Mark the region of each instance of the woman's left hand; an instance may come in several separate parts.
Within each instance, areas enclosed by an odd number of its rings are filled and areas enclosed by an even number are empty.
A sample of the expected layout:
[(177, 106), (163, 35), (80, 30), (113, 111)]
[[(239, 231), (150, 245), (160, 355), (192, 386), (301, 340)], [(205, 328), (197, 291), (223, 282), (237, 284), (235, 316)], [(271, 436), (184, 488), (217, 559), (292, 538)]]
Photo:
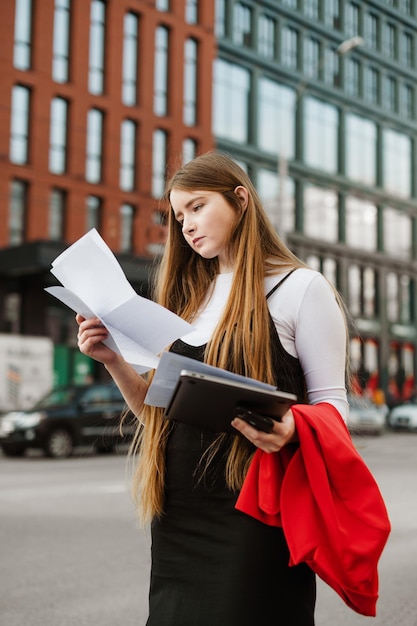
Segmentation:
[(266, 433), (256, 429), (243, 420), (235, 417), (230, 424), (257, 447), (262, 450), (268, 453), (277, 452), (288, 443), (297, 441), (297, 435), (294, 417), (290, 409), (285, 413), (280, 422), (274, 422), (272, 433)]

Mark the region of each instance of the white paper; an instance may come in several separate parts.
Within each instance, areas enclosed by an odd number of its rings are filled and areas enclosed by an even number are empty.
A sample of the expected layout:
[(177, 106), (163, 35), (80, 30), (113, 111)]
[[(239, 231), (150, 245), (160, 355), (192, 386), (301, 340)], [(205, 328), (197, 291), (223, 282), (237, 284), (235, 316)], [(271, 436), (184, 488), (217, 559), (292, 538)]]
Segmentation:
[(160, 305), (136, 294), (123, 272), (116, 258), (94, 228), (68, 248), (53, 261), (51, 271), (64, 286), (49, 287), (45, 290), (85, 318), (98, 317), (109, 332), (109, 338), (103, 343), (119, 353), (141, 373), (158, 366), (159, 355), (171, 342), (193, 330), (193, 326)]
[(152, 406), (167, 408), (182, 370), (187, 369), (199, 374), (215, 375), (224, 379), (238, 381), (250, 384), (256, 388), (274, 391), (277, 387), (219, 368), (215, 367), (194, 359), (170, 352), (163, 352), (159, 360), (159, 364), (145, 398), (145, 404)]

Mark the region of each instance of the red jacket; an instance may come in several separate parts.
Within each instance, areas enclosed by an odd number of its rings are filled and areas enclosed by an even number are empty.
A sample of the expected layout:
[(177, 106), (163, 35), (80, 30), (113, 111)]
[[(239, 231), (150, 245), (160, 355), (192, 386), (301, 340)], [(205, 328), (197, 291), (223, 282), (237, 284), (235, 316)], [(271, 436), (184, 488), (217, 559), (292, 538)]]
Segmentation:
[(296, 405), (292, 407), (299, 439), (299, 446), (287, 446), (277, 453), (269, 454), (257, 449), (235, 507), (269, 525), (282, 526), (290, 552), (290, 566), (304, 562), (342, 597), (348, 606), (364, 615), (375, 616), (378, 593), (378, 581), (377, 564), (390, 532), (390, 524), (384, 502), (375, 480), (354, 446), (346, 426), (337, 410), (331, 404), (321, 403), (317, 405)]

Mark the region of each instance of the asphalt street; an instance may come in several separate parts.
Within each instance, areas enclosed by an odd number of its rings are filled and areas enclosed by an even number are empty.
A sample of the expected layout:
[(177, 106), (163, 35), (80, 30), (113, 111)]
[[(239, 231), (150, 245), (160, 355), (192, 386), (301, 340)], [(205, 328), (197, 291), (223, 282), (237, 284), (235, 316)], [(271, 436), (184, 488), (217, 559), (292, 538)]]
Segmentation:
[[(37, 454), (14, 460), (0, 456), (0, 626), (144, 626), (146, 621), (148, 582), (150, 561), (148, 532), (139, 529), (128, 491), (129, 476), (126, 470), (126, 457), (123, 453), (106, 456), (95, 455), (88, 450), (80, 450), (73, 458), (62, 461), (48, 460)], [(356, 438), (355, 443), (377, 480), (388, 507), (393, 530), (380, 562), (380, 595), (377, 618), (359, 616), (346, 606), (335, 592), (319, 581), (316, 626), (417, 626), (417, 505), (416, 490), (417, 468), (417, 434), (386, 433), (381, 437)]]

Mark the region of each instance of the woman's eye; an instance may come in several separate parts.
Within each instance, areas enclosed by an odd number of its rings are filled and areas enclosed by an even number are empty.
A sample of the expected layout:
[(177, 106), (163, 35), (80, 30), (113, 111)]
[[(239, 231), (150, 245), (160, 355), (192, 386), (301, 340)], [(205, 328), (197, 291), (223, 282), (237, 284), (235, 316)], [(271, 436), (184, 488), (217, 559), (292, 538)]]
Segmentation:
[(198, 211), (202, 206), (203, 205), (197, 205), (193, 207), (194, 212), (195, 211)]

